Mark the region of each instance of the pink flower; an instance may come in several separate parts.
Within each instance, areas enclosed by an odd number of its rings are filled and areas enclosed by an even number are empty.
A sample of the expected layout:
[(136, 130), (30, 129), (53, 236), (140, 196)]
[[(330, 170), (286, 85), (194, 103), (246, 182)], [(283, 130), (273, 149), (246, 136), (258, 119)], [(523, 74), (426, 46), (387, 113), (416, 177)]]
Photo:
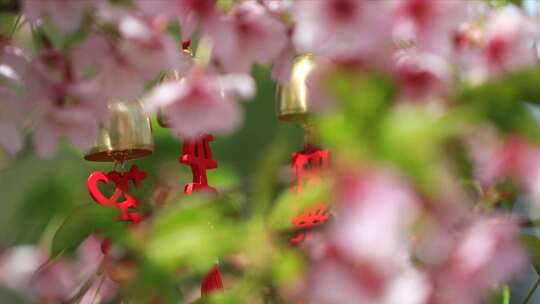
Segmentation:
[(15, 82), (14, 85), (19, 85), (18, 81), (19, 82), (29, 63), (27, 58), (21, 49), (11, 45), (6, 45), (2, 47), (0, 55), (0, 75), (5, 77), (9, 81)]
[(49, 18), (62, 32), (71, 33), (76, 31), (81, 27), (81, 22), (85, 14), (98, 5), (103, 0), (94, 0), (90, 1), (86, 0), (25, 0), (23, 3), (23, 9), (25, 16), (32, 24), (43, 18)]
[(388, 3), (377, 1), (353, 0), (333, 0), (321, 1), (299, 0), (294, 3), (293, 12), (295, 23), (293, 38), (295, 45), (299, 52), (310, 52), (320, 55), (325, 55), (340, 59), (363, 58), (372, 61), (387, 60), (392, 47), (391, 32), (391, 15), (388, 10)]
[(484, 299), (485, 295), (493, 285), (502, 283), (510, 279), (519, 271), (523, 270), (527, 263), (527, 255), (517, 240), (518, 228), (507, 219), (499, 218), (486, 218), (477, 220), (470, 226), (453, 251), (446, 265), (437, 271), (434, 276), (436, 289), (433, 298), (433, 303), (479, 303)]
[(289, 34), (287, 42), (275, 60), (272, 68), (271, 75), (272, 79), (277, 80), (279, 83), (284, 84), (288, 82), (290, 78), (290, 75), (294, 57), (296, 54), (293, 42)]
[(242, 120), (240, 108), (235, 99), (239, 96), (248, 98), (254, 94), (254, 82), (248, 75), (236, 74), (221, 76), (215, 75), (206, 70), (194, 68), (190, 74), (180, 81), (176, 82), (168, 82), (159, 86), (150, 93), (146, 101), (146, 108), (153, 113), (162, 107), (173, 129), (181, 136), (188, 138), (194, 138), (205, 133), (230, 133), (238, 127)]
[(539, 28), (537, 24), (530, 20), (517, 8), (512, 6), (508, 6), (500, 10), (494, 11), (489, 17), (486, 23), (483, 44), (483, 58), (488, 72), (497, 74), (506, 71), (526, 67), (535, 62), (536, 58), (535, 50), (531, 41), (539, 37)]
[(540, 197), (540, 149), (522, 138), (516, 137), (511, 137), (497, 147), (484, 146), (486, 152), (477, 159), (478, 172), (480, 180), (488, 185), (492, 185), (505, 177), (510, 177), (522, 187), (529, 192), (536, 198)]
[(441, 1), (437, 0), (404, 0), (395, 2), (395, 18), (394, 35), (398, 41), (411, 41), (422, 51), (429, 51), (445, 56), (449, 54), (452, 45), (454, 34), (461, 22), (465, 21), (467, 5), (460, 1), (452, 0)]
[(240, 73), (250, 73), (253, 63), (268, 64), (273, 59), (278, 56), (285, 47), (287, 42), (287, 29), (279, 20), (268, 12), (266, 8), (255, 1), (252, 0), (241, 3), (234, 7), (230, 13), (217, 25), (210, 29), (208, 33), (212, 39), (214, 44), (213, 54), (217, 60), (227, 72)]
[[(0, 254), (0, 285), (17, 291), (34, 303), (64, 303), (73, 298), (80, 289), (84, 292), (79, 302), (91, 304), (94, 299), (106, 301), (111, 299), (115, 295), (116, 284), (104, 277), (99, 277), (98, 273), (103, 257), (100, 250), (99, 241), (93, 237), (88, 237), (79, 248), (75, 259), (58, 259), (50, 260), (46, 251), (36, 246), (21, 246), (10, 248)], [(91, 286), (84, 286), (88, 281)]]
[(401, 267), (386, 269), (383, 264), (366, 263), (361, 261), (350, 261), (344, 260), (337, 254), (329, 253), (324, 259), (313, 262), (308, 283), (308, 295), (309, 303), (318, 304), (344, 303), (348, 304), (361, 303), (371, 303), (392, 304), (396, 303), (411, 304), (425, 304), (430, 292), (430, 286), (427, 276), (413, 267), (409, 261), (403, 259)]
[(138, 6), (144, 14), (154, 17), (164, 17), (168, 19), (174, 18), (178, 20), (181, 26), (182, 38), (185, 41), (190, 39), (193, 33), (199, 25), (213, 24), (218, 15), (216, 9), (216, 0), (210, 0), (138, 0), (137, 2)]
[(338, 180), (336, 212), (336, 219), (320, 239), (314, 238), (307, 244), (313, 262), (309, 278), (309, 303), (396, 303), (397, 298), (404, 303), (423, 303), (431, 290), (426, 276), (414, 268), (410, 262), (408, 230), (418, 214), (417, 200), (411, 189), (397, 177), (385, 172), (365, 172), (361, 174), (343, 177)]
[(162, 30), (152, 28), (150, 24), (141, 19), (125, 14), (113, 14), (120, 36), (118, 40), (108, 41), (102, 36), (91, 36), (75, 49), (71, 57), (78, 75), (83, 75), (93, 68), (97, 69), (95, 79), (102, 88), (105, 95), (112, 101), (129, 101), (138, 98), (143, 91), (145, 84), (150, 80), (156, 79), (160, 72), (188, 65), (185, 63), (191, 60), (188, 56), (184, 55), (172, 37)]
[(270, 12), (277, 14), (284, 14), (289, 12), (293, 6), (294, 0), (277, 0), (279, 1), (273, 0), (263, 0), (263, 4), (267, 7)]
[(408, 249), (408, 234), (407, 229), (414, 221), (418, 213), (417, 199), (411, 189), (400, 179), (390, 174), (373, 172), (354, 177), (347, 177), (339, 190), (338, 207), (337, 211), (340, 216), (339, 223), (331, 229), (331, 233), (337, 245), (345, 254), (354, 260), (360, 259), (370, 261), (391, 260), (397, 253)]
[(404, 100), (413, 101), (427, 101), (431, 98), (440, 97), (450, 89), (451, 78), (449, 65), (444, 58), (431, 53), (404, 53), (397, 56), (395, 71), (395, 75), (400, 88), (400, 98)]
[(22, 118), (23, 109), (21, 104), (23, 99), (11, 89), (4, 87), (0, 87), (0, 146), (10, 154), (14, 154), (21, 150), (23, 145), (22, 134), (20, 129), (21, 125), (20, 121)]
[(43, 157), (49, 158), (53, 156), (60, 141), (64, 136), (76, 147), (83, 150), (89, 147), (96, 138), (99, 124), (106, 114), (107, 104), (98, 87), (95, 83), (87, 81), (83, 82), (72, 79), (69, 64), (63, 56), (53, 51), (47, 51), (34, 59), (25, 74), (24, 81), (28, 92), (27, 97), (28, 102), (33, 108), (36, 116), (33, 142), (38, 154)]

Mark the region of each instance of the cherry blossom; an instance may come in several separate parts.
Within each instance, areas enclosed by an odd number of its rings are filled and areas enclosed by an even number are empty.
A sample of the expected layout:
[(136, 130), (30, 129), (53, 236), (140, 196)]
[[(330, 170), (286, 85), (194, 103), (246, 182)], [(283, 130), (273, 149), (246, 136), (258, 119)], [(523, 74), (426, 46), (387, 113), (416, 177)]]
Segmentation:
[(279, 20), (269, 13), (265, 7), (255, 1), (244, 1), (234, 7), (231, 11), (225, 18), (221, 20), (219, 25), (212, 28), (208, 34), (212, 39), (215, 46), (213, 53), (216, 59), (225, 71), (233, 73), (246, 73), (250, 72), (252, 63), (267, 64), (281, 52), (285, 48), (287, 41), (287, 29)]
[(80, 28), (82, 20), (85, 14), (100, 4), (104, 0), (94, 0), (90, 1), (84, 0), (23, 0), (23, 11), (28, 21), (35, 24), (42, 18), (49, 18), (58, 28), (64, 32), (69, 33), (76, 31)]
[(19, 48), (10, 44), (5, 44), (2, 48), (0, 55), (1, 60), (0, 69), (0, 75), (7, 80), (18, 82), (20, 81), (23, 74), (27, 67), (28, 63), (28, 59), (22, 50)]
[[(340, 217), (340, 225), (333, 231), (335, 240), (340, 247), (347, 248), (346, 253), (354, 258), (371, 259), (390, 259), (397, 252), (407, 249), (407, 226), (411, 224), (417, 215), (418, 209), (416, 199), (413, 193), (400, 179), (389, 174), (381, 173), (369, 173), (358, 177), (347, 178), (338, 203), (346, 211)], [(383, 239), (385, 242), (376, 242)]]
[(182, 37), (183, 41), (190, 40), (192, 35), (199, 25), (207, 25), (212, 26), (218, 17), (215, 0), (153, 0), (149, 1), (145, 0), (138, 0), (137, 4), (143, 13), (155, 17), (163, 17), (169, 19), (177, 19), (181, 25)]
[(511, 6), (493, 12), (489, 17), (485, 26), (485, 32), (483, 42), (483, 58), (488, 72), (497, 74), (503, 71), (512, 70), (518, 68), (526, 67), (531, 64), (536, 60), (536, 56), (535, 51), (532, 46), (532, 39), (538, 38), (540, 33), (540, 28), (537, 22), (533, 22), (523, 15), (521, 11), (515, 7)]
[[(443, 55), (448, 55), (451, 50), (453, 33), (458, 29), (460, 24), (466, 20), (467, 5), (460, 1), (454, 0), (443, 1), (433, 0), (405, 0), (405, 1), (395, 1), (394, 22), (394, 35), (396, 40), (401, 41), (411, 41), (422, 51), (428, 51)], [(474, 4), (473, 0), (470, 4)]]
[(95, 35), (88, 38), (73, 51), (72, 59), (77, 75), (83, 75), (91, 68), (97, 69), (95, 80), (99, 84), (110, 101), (129, 101), (138, 98), (141, 94), (147, 82), (156, 78), (160, 72), (186, 65), (191, 59), (182, 52), (172, 37), (160, 30), (152, 28), (150, 24), (130, 15), (122, 14), (114, 14), (109, 18), (116, 17), (115, 21), (121, 36), (116, 41), (109, 41), (102, 36)]
[(341, 59), (362, 58), (371, 62), (384, 59), (388, 60), (388, 55), (391, 50), (391, 17), (388, 2), (356, 0), (337, 0), (319, 1), (299, 0), (294, 3), (293, 12), (295, 27), (293, 38), (295, 45), (299, 52), (309, 52)]
[[(287, 42), (279, 54), (276, 58), (273, 65), (271, 75), (272, 79), (277, 80), (279, 83), (284, 84), (289, 80), (294, 58), (296, 51), (290, 35), (288, 36)], [(290, 34), (293, 32), (289, 32)]]
[(22, 149), (23, 143), (20, 120), (22, 119), (23, 109), (21, 105), (22, 99), (17, 93), (10, 89), (5, 87), (0, 87), (0, 147), (1, 147), (11, 154), (15, 154)]
[(82, 291), (78, 303), (92, 304), (97, 299), (110, 300), (116, 291), (116, 284), (108, 279), (97, 276), (102, 257), (100, 249), (100, 242), (91, 236), (80, 245), (75, 260), (61, 259), (50, 260), (46, 250), (38, 246), (25, 245), (10, 248), (0, 254), (0, 285), (10, 289), (20, 290), (24, 296), (33, 302), (40, 302), (53, 303), (65, 302), (77, 296), (77, 291)]
[(23, 79), (28, 91), (27, 98), (29, 104), (35, 109), (34, 114), (36, 118), (33, 140), (37, 153), (43, 157), (49, 158), (53, 156), (60, 141), (65, 136), (75, 147), (84, 150), (90, 146), (96, 138), (100, 121), (106, 114), (107, 104), (96, 83), (88, 81), (77, 81), (72, 78), (71, 68), (64, 57), (53, 50), (44, 52), (41, 56), (34, 59), (26, 71)]
[(369, 172), (342, 177), (337, 190), (338, 194), (337, 212), (339, 219), (329, 229), (320, 240), (315, 239), (314, 242), (322, 242), (322, 247), (311, 244), (311, 255), (314, 260), (309, 285), (310, 303), (392, 303), (399, 298), (408, 303), (423, 303), (429, 293), (429, 284), (426, 276), (413, 268), (410, 262), (408, 229), (418, 215), (418, 207), (415, 196), (409, 187), (397, 177), (389, 173)]
[(400, 98), (404, 100), (415, 101), (425, 101), (431, 98), (441, 97), (445, 93), (449, 91), (451, 82), (450, 68), (448, 63), (442, 57), (428, 53), (405, 52), (397, 57), (395, 71), (397, 81), (400, 87)]
[(149, 111), (154, 112), (162, 108), (175, 132), (186, 138), (194, 138), (205, 133), (219, 133), (224, 134), (229, 133), (238, 127), (242, 120), (240, 107), (235, 100), (237, 96), (248, 98), (254, 94), (254, 82), (248, 75), (234, 74), (219, 76), (201, 68), (194, 68), (190, 74), (181, 81), (164, 83), (152, 91), (146, 99), (145, 106)]
[(476, 220), (467, 230), (456, 246), (445, 266), (437, 271), (434, 276), (435, 280), (435, 290), (431, 300), (435, 303), (457, 302), (466, 304), (480, 303), (484, 298), (486, 293), (493, 285), (504, 282), (523, 269), (526, 264), (527, 257), (516, 238), (517, 234), (517, 227), (507, 219), (494, 217)]
[(14, 154), (21, 150), (23, 145), (22, 123), (25, 106), (24, 100), (20, 92), (21, 78), (28, 65), (28, 60), (20, 49), (7, 43), (2, 49), (0, 56), (1, 60), (0, 69), (0, 78), (5, 85), (0, 87), (0, 146), (10, 154)]
[(476, 148), (475, 161), (477, 162), (478, 174), (479, 179), (487, 185), (492, 185), (506, 177), (510, 177), (522, 187), (529, 192), (536, 198), (540, 197), (540, 184), (537, 182), (540, 175), (540, 149), (522, 138), (516, 137), (511, 137), (500, 143), (491, 142), (491, 145), (485, 145), (482, 155)]
[(292, 0), (281, 0), (277, 1), (273, 0), (263, 0), (263, 4), (267, 7), (270, 12), (277, 14), (281, 14), (288, 13), (291, 9), (293, 6), (294, 1)]

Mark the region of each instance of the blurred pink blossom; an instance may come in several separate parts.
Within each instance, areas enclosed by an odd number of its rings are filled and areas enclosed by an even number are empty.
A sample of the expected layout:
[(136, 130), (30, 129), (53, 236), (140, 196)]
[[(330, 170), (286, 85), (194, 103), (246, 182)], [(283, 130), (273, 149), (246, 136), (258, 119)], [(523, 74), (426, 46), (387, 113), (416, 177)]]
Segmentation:
[(527, 67), (536, 60), (536, 53), (533, 47), (533, 39), (538, 39), (540, 32), (540, 26), (537, 21), (535, 22), (529, 19), (517, 8), (513, 6), (509, 6), (492, 12), (486, 21), (484, 38), (483, 57), (487, 72), (497, 74), (504, 71)]
[(116, 284), (107, 278), (98, 276), (98, 271), (101, 265), (102, 255), (100, 249), (100, 242), (92, 236), (82, 243), (73, 259), (61, 258), (50, 260), (46, 251), (39, 247), (27, 245), (10, 248), (0, 254), (0, 285), (23, 292), (22, 294), (34, 303), (64, 303), (76, 296), (79, 291), (84, 291), (78, 303), (85, 303), (89, 304), (101, 300), (106, 301), (111, 299), (117, 289)]
[(510, 279), (519, 271), (523, 270), (527, 263), (527, 255), (517, 240), (518, 228), (509, 219), (494, 217), (476, 220), (466, 231), (457, 244), (445, 266), (433, 273), (435, 289), (430, 302), (437, 303), (459, 303), (468, 304), (481, 303), (488, 291), (496, 284), (502, 283)]
[(296, 52), (291, 37), (292, 32), (289, 31), (286, 44), (276, 58), (275, 58), (271, 73), (271, 77), (275, 80), (284, 85), (289, 80), (293, 63), (293, 60), (296, 54)]
[(207, 25), (211, 26), (219, 16), (216, 7), (216, 0), (138, 0), (137, 3), (138, 6), (144, 14), (154, 17), (164, 17), (168, 19), (176, 19), (180, 22), (182, 38), (185, 41), (190, 40), (193, 33), (200, 25), (204, 26)]
[(71, 33), (76, 31), (80, 28), (82, 20), (85, 14), (90, 11), (102, 2), (103, 0), (32, 0), (23, 0), (23, 11), (27, 20), (31, 23), (34, 24), (43, 18), (49, 18), (62, 31), (66, 33)]
[(109, 41), (103, 36), (93, 35), (88, 38), (73, 51), (72, 60), (78, 75), (83, 75), (91, 68), (97, 69), (95, 79), (110, 101), (130, 101), (139, 97), (143, 91), (146, 82), (157, 78), (159, 73), (167, 70), (186, 66), (191, 59), (183, 53), (172, 37), (160, 29), (154, 29), (145, 21), (127, 14), (114, 14), (120, 37), (113, 41)]
[(277, 14), (284, 14), (290, 12), (290, 11), (293, 6), (294, 0), (263, 0), (263, 4), (267, 7), (270, 12)]
[(418, 203), (413, 191), (399, 178), (389, 173), (373, 171), (357, 175), (345, 176), (339, 179), (339, 186), (337, 190), (336, 220), (321, 239), (314, 239), (308, 244), (313, 260), (308, 292), (311, 303), (394, 303), (398, 299), (404, 303), (423, 303), (429, 293), (429, 283), (426, 276), (412, 267), (409, 255), (409, 229), (418, 215)]
[(441, 97), (450, 90), (451, 80), (450, 67), (445, 58), (430, 53), (410, 52), (404, 52), (396, 57), (395, 75), (400, 91), (400, 99), (410, 101), (427, 101), (431, 98)]
[(477, 162), (479, 177), (481, 181), (488, 185), (492, 185), (506, 177), (511, 178), (536, 198), (540, 198), (540, 149), (523, 138), (515, 137), (511, 137), (500, 143), (494, 143), (490, 146), (484, 146), (485, 152), (481, 155), (477, 154)]
[(6, 87), (0, 87), (0, 146), (6, 151), (11, 154), (15, 154), (22, 149), (23, 143), (21, 128), (21, 121), (23, 112), (22, 99), (16, 92)]
[(241, 108), (236, 101), (237, 97), (250, 98), (254, 93), (254, 81), (250, 76), (243, 74), (232, 74), (221, 76), (200, 68), (195, 68), (181, 81), (164, 83), (153, 90), (146, 99), (145, 106), (149, 111), (154, 112), (162, 107), (171, 126), (180, 136), (191, 139), (206, 133), (229, 133), (240, 126), (242, 119)]
[(373, 172), (354, 177), (346, 177), (339, 191), (337, 212), (340, 216), (339, 225), (334, 226), (330, 231), (337, 246), (343, 250), (344, 254), (353, 259), (374, 260), (387, 259), (391, 260), (398, 253), (408, 249), (408, 226), (412, 224), (419, 212), (417, 200), (412, 190), (399, 178), (388, 173)]
[(253, 63), (268, 64), (285, 49), (287, 42), (287, 30), (281, 21), (267, 11), (267, 9), (256, 1), (250, 0), (242, 2), (233, 8), (225, 18), (221, 20), (219, 25), (213, 27), (208, 34), (212, 38), (214, 45), (213, 54), (218, 62), (226, 72), (237, 73), (250, 73)]
[(22, 96), (19, 91), (21, 85), (21, 80), (29, 64), (28, 60), (22, 50), (9, 44), (2, 45), (0, 53), (0, 79), (4, 82), (0, 88), (0, 147), (9, 153), (14, 154), (21, 150), (23, 145), (23, 136), (22, 131), (24, 114), (26, 105)]
[(34, 109), (35, 121), (35, 128), (33, 140), (36, 151), (40, 156), (48, 158), (53, 156), (60, 141), (64, 136), (77, 148), (84, 150), (92, 144), (96, 137), (100, 120), (106, 115), (107, 103), (96, 83), (88, 81), (76, 81), (73, 77), (70, 66), (65, 57), (53, 50), (43, 52), (39, 57), (33, 60), (24, 75), (24, 80), (28, 93), (26, 97), (30, 106)]
[(392, 47), (391, 26), (391, 16), (389, 2), (381, 1), (351, 0), (336, 0), (318, 1), (300, 0), (294, 2), (293, 13), (295, 24), (293, 39), (298, 52), (311, 52), (317, 55), (323, 55), (347, 60), (360, 58), (370, 62), (387, 61)]
[(28, 59), (21, 49), (12, 45), (6, 44), (8, 45), (3, 46), (0, 55), (0, 75), (12, 81), (19, 82), (21, 78), (29, 63)]
[(413, 42), (419, 50), (423, 52), (428, 51), (444, 56), (449, 55), (452, 46), (454, 33), (458, 28), (460, 24), (466, 20), (467, 4), (461, 1), (455, 0), (447, 0), (443, 1), (435, 0), (405, 0), (401, 1), (395, 1), (394, 36), (397, 41), (404, 41)]

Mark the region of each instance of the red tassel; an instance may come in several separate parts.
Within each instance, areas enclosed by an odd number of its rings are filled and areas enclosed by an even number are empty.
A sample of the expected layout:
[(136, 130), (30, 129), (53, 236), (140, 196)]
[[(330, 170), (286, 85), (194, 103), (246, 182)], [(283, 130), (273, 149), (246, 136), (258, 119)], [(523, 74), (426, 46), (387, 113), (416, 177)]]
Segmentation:
[(223, 285), (220, 271), (218, 266), (216, 264), (205, 277), (202, 282), (201, 287), (201, 295), (204, 296), (209, 294), (213, 292), (220, 291), (224, 289)]

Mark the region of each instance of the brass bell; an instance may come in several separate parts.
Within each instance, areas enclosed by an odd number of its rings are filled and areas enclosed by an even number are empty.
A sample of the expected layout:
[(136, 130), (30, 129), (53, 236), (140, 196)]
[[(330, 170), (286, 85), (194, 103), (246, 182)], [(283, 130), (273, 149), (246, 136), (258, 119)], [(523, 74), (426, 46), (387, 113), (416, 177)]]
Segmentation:
[(283, 121), (290, 122), (305, 123), (309, 113), (309, 98), (307, 84), (307, 80), (314, 67), (313, 55), (309, 54), (305, 54), (297, 57), (293, 62), (290, 79), (288, 83), (278, 87), (277, 96), (277, 110), (278, 118)]
[(152, 153), (154, 149), (151, 124), (149, 118), (144, 111), (141, 102), (122, 102), (109, 104), (109, 116), (106, 123), (100, 127), (98, 136), (93, 146), (90, 150), (84, 157), (87, 161), (108, 162), (122, 162), (143, 157)]

